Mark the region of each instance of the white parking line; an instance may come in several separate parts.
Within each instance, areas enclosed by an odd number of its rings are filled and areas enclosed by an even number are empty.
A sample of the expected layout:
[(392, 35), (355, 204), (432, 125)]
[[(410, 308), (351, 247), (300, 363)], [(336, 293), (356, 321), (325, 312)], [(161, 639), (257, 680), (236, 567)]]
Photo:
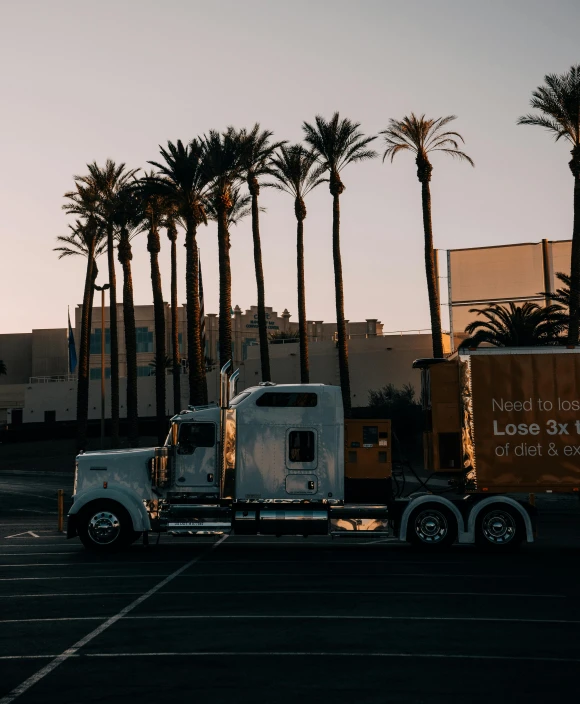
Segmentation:
[[(378, 573), (354, 573), (349, 575), (341, 574), (340, 578), (353, 577), (394, 578), (415, 577), (435, 579), (444, 578), (454, 578), (500, 579), (507, 580), (512, 579), (525, 580), (530, 579), (530, 575), (504, 575), (479, 574), (417, 573)], [(198, 573), (191, 575), (177, 575), (181, 578), (189, 579), (193, 578), (224, 577), (249, 578), (274, 577), (305, 577), (336, 578), (336, 574), (330, 573), (297, 572), (285, 573), (219, 573)], [(121, 575), (117, 574), (101, 575), (92, 574), (80, 576), (67, 576), (66, 580), (94, 579), (96, 575), (100, 579), (110, 578), (125, 579), (131, 579), (151, 577), (161, 577), (166, 575), (139, 574), (135, 575)], [(56, 580), (63, 580), (62, 575), (52, 577), (24, 577), (0, 578), (0, 582), (29, 581)]]
[(5, 494), (25, 496), (30, 497), (43, 499), (53, 501), (59, 500), (55, 497), (51, 497), (38, 494), (32, 494), (27, 492), (23, 492), (7, 490), (3, 488), (0, 488), (0, 494)]
[[(106, 563), (95, 561), (90, 562), (78, 562), (52, 563), (1, 564), (0, 562), (0, 568), (11, 568), (46, 567), (50, 567), (61, 566), (65, 567), (90, 566), (101, 566), (101, 565), (109, 567), (110, 563)], [(151, 565), (162, 565), (179, 564), (183, 562), (179, 560), (151, 560), (147, 561), (136, 561), (116, 562), (115, 565), (122, 567), (129, 567), (133, 565), (142, 565), (146, 564)]]
[[(436, 659), (533, 662), (550, 663), (580, 663), (580, 658), (562, 657), (515, 656), (471, 654), (423, 653), (355, 652), (301, 651), (288, 652), (280, 651), (267, 652), (255, 651), (210, 651), (202, 652), (162, 651), (160, 652), (140, 652), (125, 653), (121, 652), (101, 653), (72, 653), (68, 658), (109, 658), (130, 657), (134, 658), (159, 657), (260, 657), (332, 657), (391, 658)], [(60, 657), (53, 655), (17, 655), (15, 656), (0, 656), (0, 660), (12, 660), (45, 659)], [(0, 704), (7, 704), (15, 699), (5, 698), (0, 700)]]
[[(560, 594), (495, 593), (479, 592), (439, 592), (380, 590), (298, 590), (247, 590), (175, 591), (163, 591), (158, 596), (173, 595), (233, 595), (237, 596), (252, 595), (317, 595), (405, 595), (437, 598), (442, 596), (455, 597), (459, 596), (466, 597), (483, 597), (502, 598), (506, 597), (519, 598), (535, 598), (568, 599), (566, 595)], [(98, 592), (94, 593), (82, 592), (80, 593), (45, 593), (0, 595), (0, 599), (11, 599), (53, 597), (121, 596), (138, 594), (142, 592)]]
[[(0, 699), (0, 704), (9, 704), (54, 670), (61, 664), (74, 655), (83, 647), (138, 606), (164, 586), (200, 560), (207, 553), (201, 553), (164, 579), (154, 587), (125, 607), (114, 616), (108, 619), (94, 630), (55, 658), (49, 663), (15, 688), (7, 695)], [(224, 536), (210, 546), (208, 552), (216, 548), (226, 539), (228, 535)]]
[[(546, 619), (524, 618), (439, 616), (371, 615), (348, 615), (344, 614), (326, 615), (317, 614), (285, 615), (272, 614), (268, 615), (244, 614), (231, 615), (217, 614), (212, 615), (204, 614), (195, 615), (187, 614), (165, 614), (159, 615), (140, 615), (124, 616), (124, 621), (137, 620), (157, 621), (188, 620), (208, 621), (215, 620), (266, 620), (275, 621), (279, 620), (368, 621), (389, 621), (393, 622), (406, 621), (431, 622), (503, 623), (578, 625), (580, 620), (574, 619)], [(45, 623), (70, 622), (99, 621), (107, 616), (80, 616), (73, 617), (37, 618), (0, 620), (0, 624)], [(119, 620), (115, 615), (112, 619)], [(123, 609), (124, 615), (128, 612)]]

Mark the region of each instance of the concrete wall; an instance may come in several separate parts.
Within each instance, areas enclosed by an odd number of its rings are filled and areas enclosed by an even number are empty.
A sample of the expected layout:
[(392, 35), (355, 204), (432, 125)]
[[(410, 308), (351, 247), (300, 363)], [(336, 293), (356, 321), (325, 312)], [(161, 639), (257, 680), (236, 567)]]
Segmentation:
[[(369, 392), (391, 383), (399, 388), (406, 384), (413, 384), (418, 398), (420, 390), (420, 373), (412, 368), (412, 362), (419, 357), (431, 357), (431, 335), (403, 335), (367, 338), (352, 338), (349, 343), (349, 360), (353, 406), (367, 406)], [(31, 383), (24, 386), (24, 422), (43, 422), (45, 411), (55, 411), (57, 421), (76, 419), (76, 382)], [(310, 344), (310, 359), (311, 382), (339, 385), (338, 357), (335, 343), (327, 341)], [(271, 364), (273, 379), (280, 383), (300, 383), (299, 343), (270, 344)], [(238, 390), (257, 385), (261, 381), (259, 347), (250, 347), (248, 351), (249, 358), (241, 363)], [(140, 418), (155, 416), (155, 377), (138, 378), (138, 409)], [(91, 381), (90, 386), (89, 419), (100, 419), (100, 381)], [(219, 401), (219, 386), (218, 369), (207, 374), (210, 403)], [(173, 410), (172, 378), (169, 374), (166, 378), (166, 413), (171, 416)], [(120, 385), (120, 416), (126, 418), (126, 379), (122, 377)], [(186, 408), (188, 401), (188, 376), (181, 375), (182, 406)], [(106, 416), (110, 418), (110, 381), (106, 382)], [(445, 337), (445, 344), (448, 349), (449, 341)]]
[(61, 329), (38, 329), (32, 331), (32, 361), (31, 376), (42, 376), (65, 375), (68, 373), (68, 346), (67, 331), (65, 327)]
[[(354, 337), (349, 340), (349, 365), (353, 406), (366, 406), (368, 402), (368, 392), (392, 383), (398, 388), (410, 383), (415, 389), (418, 398), (420, 391), (420, 371), (412, 369), (412, 362), (419, 357), (432, 357), (432, 343), (430, 335), (411, 334), (374, 337)], [(327, 341), (309, 344), (310, 382), (339, 385), (338, 353), (335, 343)], [(300, 383), (299, 343), (270, 344), (271, 367), (273, 380), (280, 383)], [(239, 390), (260, 383), (259, 347), (250, 347), (248, 351), (248, 358), (240, 368)], [(449, 337), (444, 335), (444, 350), (449, 351)]]
[(0, 375), (0, 386), (5, 385), (19, 384), (27, 383), (32, 373), (32, 333), (15, 333), (13, 334), (4, 334), (0, 335), (0, 358), (6, 365), (7, 371), (7, 375)]

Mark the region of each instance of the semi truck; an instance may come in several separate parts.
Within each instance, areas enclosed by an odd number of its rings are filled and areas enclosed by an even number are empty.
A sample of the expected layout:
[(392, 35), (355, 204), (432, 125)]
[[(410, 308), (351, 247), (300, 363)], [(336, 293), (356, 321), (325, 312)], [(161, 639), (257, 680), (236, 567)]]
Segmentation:
[(67, 537), (79, 536), (86, 548), (99, 551), (112, 551), (153, 533), (179, 535), (267, 535), (392, 537), (435, 551), (459, 542), (503, 551), (535, 539), (536, 513), (532, 496), (539, 493), (578, 493), (580, 486), (580, 349), (538, 347), (462, 349), (446, 359), (419, 359), (412, 365), (421, 372), (421, 399), (424, 417), (424, 464), (429, 474), (409, 496), (402, 496), (400, 470), (393, 475), (393, 434), (390, 420), (344, 418), (340, 387), (318, 384), (276, 384), (269, 381), (236, 393), (237, 371), (229, 376), (229, 363), (221, 371), (219, 404), (189, 407), (171, 419), (168, 435), (163, 447), (79, 453), (77, 457), (72, 507), (68, 515)]

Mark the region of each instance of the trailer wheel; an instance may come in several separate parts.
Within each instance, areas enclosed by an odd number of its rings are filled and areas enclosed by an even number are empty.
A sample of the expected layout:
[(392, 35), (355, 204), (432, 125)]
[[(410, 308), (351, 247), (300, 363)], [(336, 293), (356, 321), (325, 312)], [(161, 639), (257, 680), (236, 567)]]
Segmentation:
[(433, 549), (443, 549), (452, 545), (456, 539), (458, 531), (457, 520), (451, 511), (442, 504), (422, 504), (412, 512), (409, 518), (407, 530), (407, 541), (417, 547)]
[(517, 547), (525, 538), (525, 525), (519, 512), (511, 506), (501, 503), (487, 505), (477, 517), (475, 528), (475, 540), (477, 545), (484, 548), (498, 550), (507, 550)]
[(132, 543), (135, 534), (130, 516), (124, 507), (115, 501), (98, 501), (85, 507), (79, 512), (77, 520), (78, 534), (85, 548), (98, 552), (113, 552)]

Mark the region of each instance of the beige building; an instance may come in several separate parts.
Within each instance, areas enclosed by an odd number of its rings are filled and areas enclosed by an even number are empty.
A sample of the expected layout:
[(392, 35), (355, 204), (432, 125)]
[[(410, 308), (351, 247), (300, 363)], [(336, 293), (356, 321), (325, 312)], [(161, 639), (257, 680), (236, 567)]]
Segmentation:
[[(0, 358), (6, 361), (8, 375), (0, 378), (0, 423), (57, 421), (74, 421), (76, 414), (76, 379), (68, 371), (68, 351), (67, 330), (63, 328), (15, 335), (0, 335)], [(383, 324), (375, 318), (361, 322), (347, 322), (353, 405), (367, 405), (368, 391), (392, 383), (399, 387), (410, 382), (419, 390), (419, 375), (410, 367), (414, 358), (431, 355), (431, 335), (383, 334)], [(243, 312), (237, 305), (232, 314), (233, 349), (234, 366), (240, 369), (239, 390), (261, 381), (256, 306)], [(154, 380), (150, 364), (154, 358), (154, 323), (153, 306), (135, 306), (137, 337), (139, 415), (144, 418), (154, 415)], [(308, 320), (311, 376), (313, 382), (339, 384), (335, 323)], [(273, 378), (280, 382), (299, 383), (299, 346), (297, 341), (273, 338), (270, 349)], [(101, 308), (96, 306), (93, 311), (91, 336), (89, 419), (100, 418), (101, 341)], [(206, 356), (214, 362), (214, 368), (208, 374), (210, 401), (218, 401), (218, 316), (209, 313), (206, 317)], [(123, 418), (126, 413), (125, 383), (126, 369), (123, 309), (118, 305), (120, 377), (120, 413)], [(286, 309), (281, 315), (267, 307), (268, 328), (272, 334), (297, 332), (298, 323), (291, 320), (291, 315)], [(105, 340), (106, 416), (110, 416), (109, 398), (110, 358), (109, 310), (105, 308)], [(185, 334), (186, 310), (183, 305), (179, 310), (181, 352), (186, 372), (187, 342)], [(171, 323), (169, 305), (166, 309), (166, 342), (168, 353), (171, 348)], [(75, 310), (75, 340), (78, 354), (81, 306)], [(167, 383), (167, 413), (173, 410), (172, 383)], [(182, 374), (182, 400), (188, 397), (187, 375)]]

